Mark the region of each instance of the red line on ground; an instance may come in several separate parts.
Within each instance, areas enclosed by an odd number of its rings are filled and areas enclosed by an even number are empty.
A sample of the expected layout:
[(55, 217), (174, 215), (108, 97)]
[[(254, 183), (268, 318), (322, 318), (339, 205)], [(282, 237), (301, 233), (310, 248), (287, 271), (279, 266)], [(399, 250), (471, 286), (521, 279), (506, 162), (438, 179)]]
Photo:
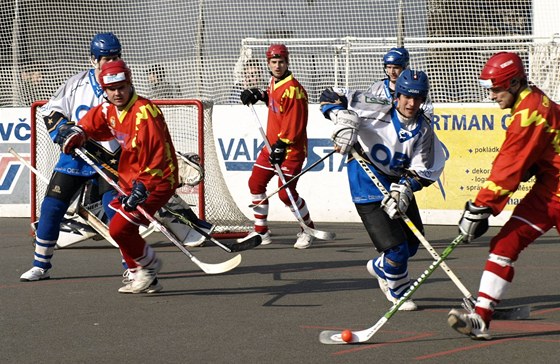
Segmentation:
[(330, 355), (336, 356), (343, 355), (360, 351), (374, 349), (394, 344), (418, 340), (423, 339), (434, 336), (436, 334), (429, 332), (420, 333), (411, 337), (404, 338), (402, 339), (392, 340), (384, 343), (367, 345), (354, 346), (348, 349), (339, 351)]
[(478, 349), (490, 346), (501, 344), (508, 341), (512, 341), (517, 339), (502, 339), (498, 340), (481, 342), (479, 344), (468, 346), (466, 346), (454, 349), (430, 354), (417, 357), (413, 358), (416, 360), (422, 360), (431, 359), (439, 357), (446, 356), (460, 352)]

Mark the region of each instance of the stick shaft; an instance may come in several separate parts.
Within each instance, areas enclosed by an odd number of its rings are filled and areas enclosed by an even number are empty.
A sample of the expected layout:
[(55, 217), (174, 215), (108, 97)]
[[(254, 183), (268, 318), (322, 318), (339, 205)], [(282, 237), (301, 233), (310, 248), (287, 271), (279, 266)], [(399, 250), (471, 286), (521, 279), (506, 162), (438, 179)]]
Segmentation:
[(308, 172), (336, 152), (337, 151), (333, 150), (303, 170), (301, 172), (294, 176), (284, 184), (276, 189), (276, 190), (272, 192), (259, 202), (260, 203), (250, 205), (249, 207), (254, 208), (261, 205), (262, 203), (279, 192), (283, 189), (289, 187), (290, 183), (296, 180), (304, 174)]

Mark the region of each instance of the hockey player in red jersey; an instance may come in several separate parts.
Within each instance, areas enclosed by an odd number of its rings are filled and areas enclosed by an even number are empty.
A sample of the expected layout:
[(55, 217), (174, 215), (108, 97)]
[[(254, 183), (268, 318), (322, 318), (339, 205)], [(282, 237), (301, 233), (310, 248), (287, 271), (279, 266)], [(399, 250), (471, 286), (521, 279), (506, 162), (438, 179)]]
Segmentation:
[[(266, 134), (272, 146), (272, 154), (265, 147), (261, 150), (253, 167), (251, 176), (249, 180), (249, 187), (252, 197), (253, 203), (257, 204), (266, 197), (266, 187), (275, 174), (275, 169), (272, 164), (281, 165), (282, 171), (288, 180), (299, 173), (307, 156), (307, 143), (308, 99), (306, 90), (295, 78), (289, 68), (289, 53), (287, 47), (282, 44), (272, 44), (266, 52), (267, 63), (272, 76), (268, 87), (266, 91), (255, 88), (244, 90), (241, 94), (241, 100), (243, 104), (247, 105), (262, 101), (266, 103), (269, 111)], [(253, 234), (260, 234), (262, 238), (262, 245), (270, 244), (271, 240), (267, 225), (268, 207), (268, 200), (254, 208), (255, 224)], [(301, 198), (296, 190), (297, 181), (293, 181), (287, 189), (291, 191), (302, 218), (307, 226), (314, 228), (305, 200)], [(293, 247), (303, 249), (310, 247), (314, 237), (303, 231), (298, 234), (298, 238)], [(279, 197), (284, 204), (292, 208), (286, 189), (279, 192)]]
[(63, 153), (71, 153), (74, 149), (82, 146), (89, 137), (104, 140), (115, 138), (119, 141), (122, 151), (118, 169), (119, 175), (119, 185), (127, 194), (114, 199), (109, 206), (116, 212), (111, 218), (109, 226), (110, 234), (118, 244), (129, 269), (136, 269), (136, 274), (127, 287), (123, 287), (127, 292), (138, 293), (150, 286), (157, 277), (161, 264), (154, 251), (139, 234), (139, 225), (147, 225), (148, 221), (135, 209), (140, 204), (146, 212), (152, 215), (165, 205), (178, 186), (178, 162), (173, 144), (161, 110), (149, 100), (137, 95), (132, 84), (131, 72), (122, 59), (102, 66), (100, 82), (107, 95), (108, 101), (92, 109), (82, 118), (77, 126), (73, 126), (60, 143)]
[(554, 226), (560, 227), (560, 182), (558, 178), (560, 171), (560, 142), (558, 135), (560, 128), (560, 108), (538, 88), (528, 84), (527, 77), (522, 61), (516, 53), (499, 52), (488, 60), (480, 75), (480, 85), (488, 90), (489, 98), (497, 102), (501, 109), (512, 109), (504, 143), (495, 159), (489, 176), (473, 202), (468, 201), (459, 223), (460, 231), (468, 242), (487, 232), (489, 215), (498, 215), (505, 207), (510, 197), (517, 189), (520, 183), (527, 180), (532, 176), (536, 177), (533, 187), (515, 208), (510, 218), (490, 243), (490, 253), (481, 278), (478, 297), (474, 313), (463, 313), (458, 310), (451, 310), (447, 321), (453, 329), (474, 339), (490, 339), (489, 326), (495, 306), (501, 301), (514, 277), (513, 265), (522, 250)]

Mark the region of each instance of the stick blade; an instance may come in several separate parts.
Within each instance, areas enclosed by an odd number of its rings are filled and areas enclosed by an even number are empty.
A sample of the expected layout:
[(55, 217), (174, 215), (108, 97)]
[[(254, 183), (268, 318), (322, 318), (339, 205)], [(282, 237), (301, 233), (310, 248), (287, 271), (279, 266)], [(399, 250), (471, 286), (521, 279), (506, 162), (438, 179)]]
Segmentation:
[(520, 306), (509, 308), (496, 308), (493, 314), (493, 319), (500, 320), (522, 320), (530, 318), (530, 310), (531, 312), (530, 306), (526, 305), (524, 306)]
[(313, 236), (318, 239), (323, 240), (333, 240), (336, 238), (336, 234), (333, 232), (328, 232), (315, 229), (308, 227), (307, 227), (303, 230), (307, 233)]
[(351, 342), (346, 342), (342, 340), (341, 333), (341, 331), (325, 330), (320, 333), (319, 337), (319, 341), (324, 344), (347, 344)]
[(235, 268), (240, 264), (242, 259), (241, 255), (236, 255), (236, 256), (224, 262), (215, 264), (205, 263), (201, 262), (194, 256), (190, 259), (197, 264), (206, 274), (219, 274), (227, 272)]
[(247, 250), (252, 249), (258, 246), (262, 243), (262, 239), (260, 235), (257, 234), (255, 235), (242, 241), (238, 243), (222, 244), (224, 245), (228, 248), (229, 248), (231, 252), (239, 252)]

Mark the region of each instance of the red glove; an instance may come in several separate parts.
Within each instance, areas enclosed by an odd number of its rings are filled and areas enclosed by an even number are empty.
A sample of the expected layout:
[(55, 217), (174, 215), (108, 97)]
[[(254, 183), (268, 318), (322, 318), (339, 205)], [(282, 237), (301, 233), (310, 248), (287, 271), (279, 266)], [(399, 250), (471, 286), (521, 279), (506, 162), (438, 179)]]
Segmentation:
[(63, 153), (68, 154), (72, 154), (75, 148), (79, 148), (83, 146), (87, 140), (87, 136), (83, 130), (79, 127), (75, 125), (70, 126), (66, 125), (60, 128), (57, 136), (55, 141), (59, 144)]

